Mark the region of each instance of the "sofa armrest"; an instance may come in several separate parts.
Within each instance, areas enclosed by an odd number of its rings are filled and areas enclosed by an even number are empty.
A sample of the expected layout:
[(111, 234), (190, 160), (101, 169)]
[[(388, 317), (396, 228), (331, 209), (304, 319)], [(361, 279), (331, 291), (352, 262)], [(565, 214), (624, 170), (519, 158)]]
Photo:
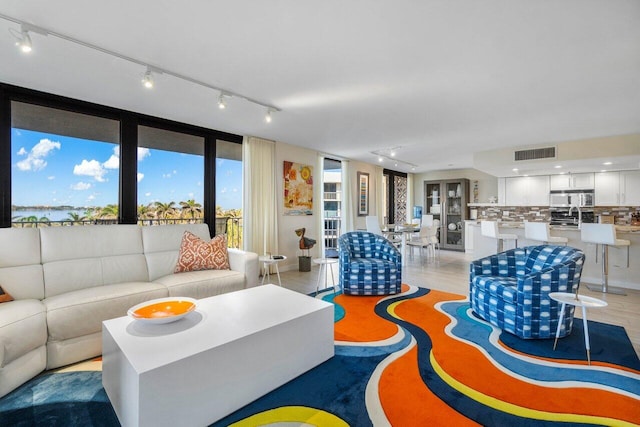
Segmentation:
[(231, 270), (243, 273), (245, 276), (245, 288), (256, 286), (259, 282), (259, 268), (258, 255), (255, 253), (232, 248), (228, 248), (228, 252), (230, 268)]

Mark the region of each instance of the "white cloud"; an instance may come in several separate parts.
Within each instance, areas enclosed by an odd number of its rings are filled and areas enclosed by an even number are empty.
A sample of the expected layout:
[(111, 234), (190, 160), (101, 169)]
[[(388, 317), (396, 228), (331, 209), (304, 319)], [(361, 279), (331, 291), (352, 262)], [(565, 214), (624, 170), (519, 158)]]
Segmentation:
[(194, 198), (194, 194), (195, 193), (192, 192), (188, 193), (188, 195), (189, 199), (193, 199)]
[(142, 161), (145, 158), (150, 156), (151, 154), (150, 150), (148, 148), (142, 147), (138, 147), (137, 154), (138, 161)]
[(72, 185), (71, 184), (71, 189), (80, 191), (89, 189), (92, 185), (90, 183), (86, 183), (81, 181), (77, 183)]
[(139, 182), (144, 178), (144, 174), (142, 173), (137, 173), (137, 182)]
[(48, 176), (47, 179), (50, 180), (54, 180), (55, 178), (55, 176), (51, 175), (53, 176)]
[(152, 193), (151, 192), (147, 192), (143, 195), (145, 195), (145, 197), (150, 197)]
[(119, 157), (114, 154), (105, 162), (104, 162), (102, 166), (107, 169), (118, 169), (119, 167)]
[(173, 170), (172, 172), (175, 176), (177, 174), (177, 170)]
[(21, 147), (19, 151), (17, 152), (17, 156), (18, 155), (22, 156), (27, 154), (27, 152), (24, 147)]
[(167, 179), (172, 177), (172, 174), (170, 173), (166, 174), (162, 174), (162, 178), (166, 178)]
[(96, 198), (95, 194), (92, 194), (87, 197), (87, 201), (89, 201), (89, 202), (94, 200)]
[(61, 146), (60, 142), (54, 142), (46, 138), (41, 140), (27, 153), (25, 149), (21, 148), (18, 153), (19, 155), (23, 155), (27, 154), (27, 158), (17, 163), (18, 168), (22, 171), (35, 171), (42, 170), (48, 163), (43, 159), (46, 157), (55, 149), (59, 150)]
[(107, 172), (105, 168), (96, 160), (87, 161), (86, 159), (83, 159), (80, 165), (75, 165), (73, 171), (74, 175), (80, 175), (89, 176), (93, 177), (96, 181), (100, 182), (104, 182), (105, 180), (104, 176)]
[(225, 193), (227, 192), (227, 188), (225, 187), (221, 189), (220, 192), (224, 194)]

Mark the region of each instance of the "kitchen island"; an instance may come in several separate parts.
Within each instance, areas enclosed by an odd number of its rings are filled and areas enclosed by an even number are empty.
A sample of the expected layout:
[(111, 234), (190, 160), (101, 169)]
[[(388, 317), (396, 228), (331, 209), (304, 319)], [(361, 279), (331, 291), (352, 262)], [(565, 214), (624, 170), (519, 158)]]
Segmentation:
[[(640, 226), (616, 226), (618, 239), (631, 240), (629, 259), (629, 268), (626, 267), (627, 255), (627, 247), (611, 247), (609, 249), (609, 273), (608, 280), (609, 286), (640, 290)], [(557, 226), (551, 226), (552, 235), (568, 238), (568, 245), (583, 250), (585, 254), (585, 263), (582, 274), (581, 283), (601, 284), (601, 254), (598, 252), (598, 261), (596, 265), (596, 244), (581, 242), (581, 232), (577, 227)], [(467, 221), (467, 230), (472, 233), (473, 249), (473, 259), (479, 259), (497, 252), (496, 240), (482, 236), (480, 229), (480, 222)], [(524, 236), (524, 224), (516, 222), (506, 222), (500, 224), (500, 233), (518, 235), (518, 247), (542, 244), (541, 242), (526, 240)], [(504, 241), (504, 250), (512, 249), (514, 246), (512, 241)]]

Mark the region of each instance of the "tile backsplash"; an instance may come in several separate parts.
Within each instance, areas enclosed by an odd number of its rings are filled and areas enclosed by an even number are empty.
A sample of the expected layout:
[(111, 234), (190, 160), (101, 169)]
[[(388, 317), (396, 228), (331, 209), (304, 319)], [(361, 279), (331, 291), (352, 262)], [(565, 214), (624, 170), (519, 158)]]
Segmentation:
[[(551, 218), (550, 210), (548, 206), (485, 206), (481, 207), (474, 207), (470, 209), (477, 209), (477, 216), (478, 220), (486, 219), (487, 220), (500, 220), (503, 222), (517, 222), (530, 221), (549, 222)], [(631, 224), (631, 214), (640, 214), (640, 207), (595, 207), (593, 210), (596, 217), (599, 215), (613, 215), (615, 218), (615, 223), (621, 225), (627, 225)]]

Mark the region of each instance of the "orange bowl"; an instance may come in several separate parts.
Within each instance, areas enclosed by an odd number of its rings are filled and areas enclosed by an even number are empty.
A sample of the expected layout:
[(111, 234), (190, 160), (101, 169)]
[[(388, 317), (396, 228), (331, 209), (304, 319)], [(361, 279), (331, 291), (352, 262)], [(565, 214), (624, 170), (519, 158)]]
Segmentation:
[(188, 314), (196, 308), (196, 299), (185, 297), (170, 297), (164, 298), (156, 299), (139, 304), (133, 307), (128, 310), (128, 315), (134, 319), (149, 323), (156, 323), (156, 324), (173, 322), (180, 319)]

